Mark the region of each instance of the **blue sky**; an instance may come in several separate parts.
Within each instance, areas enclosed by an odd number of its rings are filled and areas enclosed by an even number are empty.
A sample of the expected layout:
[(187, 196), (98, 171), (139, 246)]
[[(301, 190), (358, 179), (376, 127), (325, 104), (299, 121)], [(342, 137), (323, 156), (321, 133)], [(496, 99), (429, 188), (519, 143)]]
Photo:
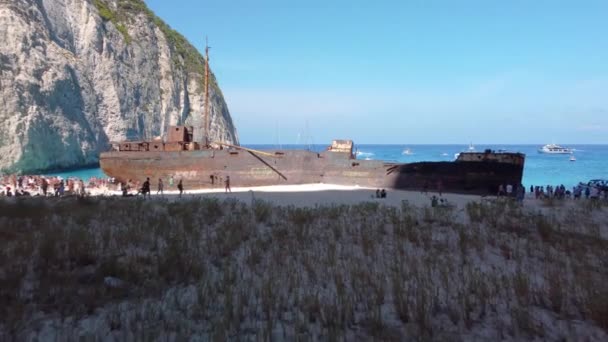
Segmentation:
[(236, 125), (242, 143), (296, 143), (298, 135), (310, 135), (313, 143), (327, 143), (334, 138), (349, 138), (358, 143), (438, 144), (497, 143), (608, 143), (608, 1), (490, 1), (431, 1), (316, 1), (147, 0), (149, 7), (202, 51), (206, 34), (211, 44), (211, 63)]

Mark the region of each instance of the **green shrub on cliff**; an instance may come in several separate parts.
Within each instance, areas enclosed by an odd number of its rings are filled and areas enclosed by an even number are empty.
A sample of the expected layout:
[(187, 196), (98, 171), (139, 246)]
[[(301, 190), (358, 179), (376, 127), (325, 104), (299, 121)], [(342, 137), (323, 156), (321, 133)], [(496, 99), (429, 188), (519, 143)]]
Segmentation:
[[(199, 52), (186, 38), (167, 24), (149, 9), (143, 0), (119, 0), (117, 10), (113, 11), (104, 0), (94, 0), (93, 2), (103, 20), (113, 23), (116, 28), (123, 36), (128, 45), (132, 40), (125, 24), (133, 15), (144, 14), (161, 30), (173, 52), (173, 61), (176, 66), (183, 67), (188, 73), (195, 73), (204, 74), (205, 61), (203, 56)], [(210, 85), (216, 93), (221, 94), (213, 75), (210, 75), (211, 81)]]
[(126, 43), (129, 44), (132, 40), (125, 25), (120, 22), (119, 18), (115, 12), (111, 10), (107, 4), (101, 0), (94, 0), (94, 4), (98, 10), (99, 14), (104, 21), (108, 21), (112, 23), (118, 31), (122, 34), (124, 38)]
[(123, 15), (130, 13), (134, 14), (143, 13), (159, 28), (176, 54), (176, 57), (181, 56), (181, 61), (177, 58), (173, 60), (177, 65), (182, 64), (188, 72), (200, 72), (203, 70), (205, 63), (203, 56), (197, 51), (195, 47), (190, 44), (181, 34), (173, 29), (160, 18), (153, 13), (142, 0), (121, 0), (118, 4), (120, 10), (120, 14)]
[(104, 1), (99, 0), (94, 0), (94, 4), (98, 10), (99, 14), (102, 18), (103, 20), (112, 22), (116, 20), (114, 12), (103, 2)]

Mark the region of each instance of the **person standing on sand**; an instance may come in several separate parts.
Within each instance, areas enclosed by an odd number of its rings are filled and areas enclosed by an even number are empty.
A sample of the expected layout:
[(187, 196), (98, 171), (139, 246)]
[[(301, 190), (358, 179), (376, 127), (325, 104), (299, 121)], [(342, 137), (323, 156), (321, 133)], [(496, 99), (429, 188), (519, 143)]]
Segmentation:
[(145, 199), (148, 194), (149, 197), (150, 191), (150, 181), (149, 176), (144, 183), (143, 183), (141, 191), (144, 197)]
[(225, 185), (225, 191), (226, 193), (231, 192), (230, 181), (230, 177), (228, 176), (226, 176)]
[(437, 207), (438, 205), (438, 199), (434, 194), (431, 199), (431, 206), (433, 207)]
[(74, 194), (75, 193), (74, 180), (70, 178), (67, 182), (68, 190), (68, 191), (70, 194)]
[(180, 179), (178, 183), (177, 187), (179, 191), (179, 195), (180, 199), (182, 197), (183, 189), (182, 179)]
[(80, 180), (79, 181), (80, 195), (81, 197), (85, 197), (86, 193), (86, 190), (85, 185), (83, 180), (82, 179)]
[(163, 182), (161, 178), (159, 178), (158, 183), (158, 188), (157, 195), (159, 194), (163, 195), (164, 186)]
[(121, 187), (122, 195), (123, 197), (127, 197), (128, 195), (128, 186), (126, 182), (122, 182), (120, 183)]
[(502, 184), (500, 184), (498, 190), (497, 196), (500, 197), (504, 195), (504, 185)]
[(47, 195), (48, 185), (49, 185), (47, 180), (43, 176), (42, 180), (42, 184), (41, 187), (43, 194), (44, 197), (48, 196)]
[(170, 188), (172, 188), (173, 184), (174, 184), (174, 180), (173, 176), (170, 176), (169, 181)]

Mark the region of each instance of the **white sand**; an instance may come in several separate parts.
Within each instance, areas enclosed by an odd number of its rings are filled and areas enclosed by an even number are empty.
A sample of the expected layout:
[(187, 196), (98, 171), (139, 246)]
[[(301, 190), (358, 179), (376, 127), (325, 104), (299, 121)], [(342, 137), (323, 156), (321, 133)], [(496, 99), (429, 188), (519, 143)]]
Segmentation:
[[(403, 200), (417, 206), (430, 205), (432, 195), (439, 196), (437, 192), (430, 192), (426, 194), (416, 191), (388, 190), (386, 198), (381, 199), (375, 198), (376, 189), (353, 186), (348, 186), (317, 183), (313, 184), (267, 186), (257, 187), (232, 187), (232, 193), (225, 193), (224, 188), (190, 190), (184, 191), (184, 197), (201, 196), (219, 198), (234, 198), (242, 201), (249, 202), (253, 199), (260, 199), (278, 205), (286, 205), (303, 206), (353, 204), (363, 202), (376, 202), (391, 206), (401, 206)], [(481, 200), (482, 196), (455, 194), (443, 194), (442, 198), (458, 208), (463, 208), (468, 202)], [(94, 190), (93, 195), (121, 195), (118, 191), (105, 192), (98, 190)], [(173, 199), (177, 198), (179, 191), (164, 191), (164, 196)], [(152, 190), (152, 198), (161, 197)]]

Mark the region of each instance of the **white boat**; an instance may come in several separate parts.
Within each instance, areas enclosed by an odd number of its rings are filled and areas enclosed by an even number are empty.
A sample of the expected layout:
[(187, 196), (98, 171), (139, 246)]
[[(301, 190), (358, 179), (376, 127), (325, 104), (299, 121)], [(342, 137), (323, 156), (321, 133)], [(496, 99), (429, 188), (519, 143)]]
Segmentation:
[(403, 150), (402, 153), (404, 155), (413, 155), (413, 151), (412, 153), (411, 149), (407, 148)]
[(569, 161), (573, 162), (577, 160), (576, 159), (574, 155), (571, 155), (569, 159)]
[(554, 144), (547, 144), (539, 149), (538, 151), (539, 153), (552, 154), (569, 154), (573, 152), (573, 150), (569, 148), (564, 147)]
[(469, 152), (475, 151), (475, 148), (472, 143), (470, 143), (468, 149)]

